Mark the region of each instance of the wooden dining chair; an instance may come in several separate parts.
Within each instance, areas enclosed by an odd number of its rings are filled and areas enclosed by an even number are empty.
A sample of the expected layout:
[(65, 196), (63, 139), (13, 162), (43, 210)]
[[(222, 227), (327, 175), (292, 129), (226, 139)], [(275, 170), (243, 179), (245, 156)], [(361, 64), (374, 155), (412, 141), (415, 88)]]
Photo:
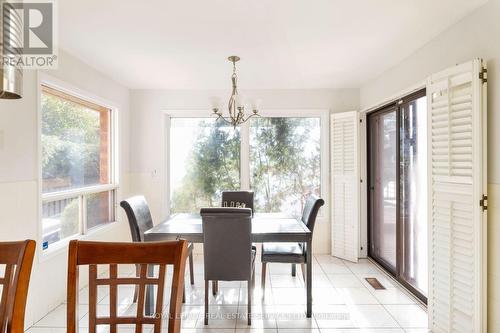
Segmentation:
[[(72, 240), (69, 246), (67, 286), (67, 333), (76, 333), (78, 329), (78, 320), (79, 266), (88, 266), (89, 296), (88, 305), (89, 333), (96, 333), (97, 325), (109, 325), (111, 333), (117, 333), (117, 325), (130, 324), (135, 324), (136, 332), (142, 332), (143, 325), (154, 325), (153, 333), (160, 333), (161, 329), (165, 279), (167, 265), (173, 264), (173, 273), (168, 324), (168, 333), (180, 333), (182, 297), (184, 281), (184, 273), (187, 254), (187, 242), (184, 240), (165, 242), (129, 243), (95, 242)], [(118, 285), (139, 285), (139, 291), (136, 316), (118, 316), (117, 311), (117, 289)], [(98, 286), (109, 286), (110, 298), (110, 307), (109, 316), (97, 316), (97, 292)], [(118, 265), (131, 265), (132, 263), (140, 266), (140, 275), (136, 277), (118, 277)], [(154, 312), (149, 315), (145, 314), (147, 285), (151, 291), (155, 285), (157, 292)], [(97, 265), (109, 265), (109, 277), (98, 277), (97, 270)], [(152, 265), (159, 266), (159, 272), (157, 277), (147, 273)]]
[(0, 304), (0, 332), (5, 333), (24, 333), (24, 320), (27, 296), (36, 243), (33, 239), (24, 241), (10, 242), (0, 242), (0, 263), (4, 268), (4, 274), (0, 278), (1, 295)]
[[(305, 265), (307, 262), (307, 251), (312, 251), (312, 249), (308, 249), (304, 243), (289, 243), (263, 243), (261, 256), (262, 268), (261, 284), (263, 291), (265, 287), (267, 263), (292, 263), (292, 275), (295, 275), (295, 265), (300, 263), (304, 282), (305, 280)], [(306, 199), (301, 220), (306, 226), (313, 234), (316, 218), (320, 207), (324, 205), (324, 200), (313, 194)]]

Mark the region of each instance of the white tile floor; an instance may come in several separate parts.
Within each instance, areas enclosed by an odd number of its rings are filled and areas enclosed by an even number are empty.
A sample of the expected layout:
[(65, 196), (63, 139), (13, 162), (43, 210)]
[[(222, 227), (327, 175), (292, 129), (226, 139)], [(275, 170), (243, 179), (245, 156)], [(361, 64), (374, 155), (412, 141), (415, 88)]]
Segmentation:
[[(309, 332), (322, 333), (345, 332), (355, 333), (360, 332), (409, 332), (414, 333), (427, 332), (427, 314), (421, 306), (374, 265), (365, 259), (356, 264), (342, 261), (327, 255), (316, 255), (313, 265), (313, 318), (305, 318), (305, 292), (299, 265), (296, 277), (292, 277), (289, 264), (269, 264), (265, 295), (263, 299), (260, 278), (260, 262), (256, 267), (256, 289), (253, 296), (252, 313), (253, 317), (252, 326), (248, 327), (246, 322), (247, 304), (246, 282), (220, 282), (220, 293), (216, 296), (210, 296), (210, 308), (211, 318), (207, 327), (203, 322), (204, 287), (203, 278), (203, 257), (198, 255), (195, 259), (195, 286), (187, 286), (186, 303), (183, 308), (182, 333), (204, 332), (293, 333)], [(65, 333), (66, 304), (61, 304), (33, 326), (28, 329), (27, 333)], [(119, 313), (127, 313), (133, 310), (132, 297), (134, 288), (130, 286), (122, 286), (118, 292)], [(81, 292), (80, 301), (80, 332), (86, 332), (88, 328), (88, 291), (85, 287)], [(98, 292), (99, 303), (98, 314), (109, 312), (109, 298), (104, 288)], [(376, 277), (388, 289), (384, 290), (375, 290), (364, 281), (364, 277)], [(118, 332), (133, 333), (134, 328), (126, 325)], [(133, 268), (124, 269), (124, 274), (132, 274)], [(149, 333), (151, 327), (142, 331)], [(166, 333), (166, 323), (162, 326)], [(102, 332), (108, 331), (103, 327)]]

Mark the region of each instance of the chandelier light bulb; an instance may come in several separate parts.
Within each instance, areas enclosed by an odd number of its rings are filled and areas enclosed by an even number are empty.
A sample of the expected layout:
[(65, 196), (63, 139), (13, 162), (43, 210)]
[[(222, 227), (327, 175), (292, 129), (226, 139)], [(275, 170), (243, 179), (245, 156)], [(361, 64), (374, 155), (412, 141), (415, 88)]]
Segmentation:
[(262, 99), (256, 99), (252, 101), (252, 110), (259, 110), (261, 107), (262, 103)]
[(214, 97), (216, 96), (212, 97), (211, 96), (210, 100), (211, 110), (220, 109), (222, 104), (221, 99), (220, 97)]

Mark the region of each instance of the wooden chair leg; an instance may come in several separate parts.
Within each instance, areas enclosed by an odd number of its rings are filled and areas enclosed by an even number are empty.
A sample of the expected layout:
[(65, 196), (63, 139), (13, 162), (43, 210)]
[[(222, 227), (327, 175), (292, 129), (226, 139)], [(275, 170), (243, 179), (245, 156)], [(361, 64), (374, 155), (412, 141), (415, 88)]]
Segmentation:
[(263, 262), (262, 265), (262, 270), (261, 283), (261, 287), (263, 291), (263, 292), (265, 291), (266, 272), (267, 263)]
[(204, 310), (205, 314), (204, 319), (204, 325), (208, 325), (208, 320), (209, 310), (208, 305), (209, 307), (208, 301), (209, 285), (209, 281), (207, 280), (205, 280), (205, 305)]
[(193, 259), (193, 255), (192, 251), (189, 255), (189, 265), (190, 277), (190, 281), (191, 285), (194, 285), (194, 274)]
[(248, 296), (247, 294), (248, 299), (247, 304), (247, 315), (248, 325), (251, 325), (251, 308), (252, 290), (253, 290), (252, 285), (252, 281), (250, 280), (248, 281), (247, 282), (247, 288)]
[(302, 276), (304, 281), (304, 283), (306, 283), (306, 266), (303, 262), (301, 265)]

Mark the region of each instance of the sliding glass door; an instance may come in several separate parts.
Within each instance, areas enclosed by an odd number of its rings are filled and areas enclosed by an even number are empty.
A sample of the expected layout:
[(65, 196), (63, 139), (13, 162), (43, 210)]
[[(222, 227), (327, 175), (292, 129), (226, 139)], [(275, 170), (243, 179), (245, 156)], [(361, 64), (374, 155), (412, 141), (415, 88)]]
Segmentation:
[(400, 198), (401, 236), (401, 260), (400, 271), (401, 279), (421, 295), (427, 295), (428, 272), (427, 267), (427, 223), (428, 219), (427, 213), (427, 112), (426, 97), (422, 92), (404, 100), (400, 107)]
[(394, 274), (396, 273), (396, 250), (397, 246), (396, 242), (397, 202), (396, 198), (397, 184), (397, 115), (396, 108), (390, 107), (368, 117), (370, 145), (369, 153), (370, 171), (370, 182), (369, 186), (370, 198), (370, 238), (369, 253), (374, 258), (389, 271)]
[(367, 119), (368, 123), (369, 215), (369, 255), (422, 300), (426, 302), (427, 288), (427, 139), (427, 111), (425, 89), (402, 99), (368, 115)]

